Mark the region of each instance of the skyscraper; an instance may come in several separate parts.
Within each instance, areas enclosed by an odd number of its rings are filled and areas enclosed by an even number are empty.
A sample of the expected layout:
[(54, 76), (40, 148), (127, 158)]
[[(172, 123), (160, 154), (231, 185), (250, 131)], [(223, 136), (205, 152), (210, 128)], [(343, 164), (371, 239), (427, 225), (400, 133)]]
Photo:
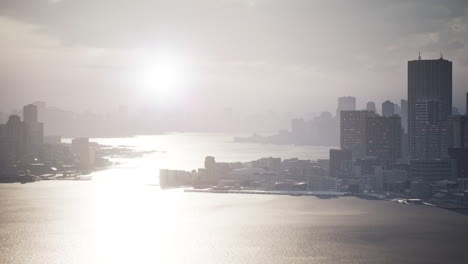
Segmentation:
[(28, 154), (38, 154), (40, 146), (43, 142), (44, 132), (43, 123), (38, 122), (38, 108), (35, 104), (30, 104), (23, 107), (23, 114), (25, 126), (27, 130), (27, 148)]
[(376, 108), (376, 106), (374, 102), (371, 101), (367, 103), (366, 108), (367, 111), (374, 111), (372, 112), (377, 113)]
[(385, 166), (391, 165), (401, 158), (401, 146), (402, 134), (401, 121), (399, 116), (395, 115), (388, 117), (381, 116), (371, 111), (362, 110), (360, 111), (343, 111), (341, 118), (341, 148), (345, 150), (352, 150), (353, 159), (358, 159), (371, 156), (377, 158), (380, 163)]
[(388, 100), (383, 103), (382, 104), (382, 116), (386, 117), (393, 116), (395, 113), (395, 104), (392, 102)]
[(408, 117), (408, 102), (407, 100), (401, 99), (400, 104), (401, 105), (400, 114), (402, 123), (402, 127), (403, 127), (405, 133), (407, 133)]
[(400, 105), (397, 104), (399, 103), (394, 103), (394, 114), (401, 116), (401, 110)]
[(38, 122), (40, 122), (44, 123), (47, 121), (45, 121), (46, 103), (42, 101), (37, 101), (33, 103), (37, 108), (37, 116)]
[(339, 97), (338, 100), (338, 106), (336, 116), (337, 116), (337, 120), (340, 120), (340, 112), (343, 111), (352, 111), (356, 110), (356, 99), (355, 97), (347, 96), (345, 97)]
[(23, 119), (26, 124), (30, 124), (37, 123), (38, 121), (38, 115), (37, 106), (33, 105), (34, 104), (30, 104), (23, 107)]
[(366, 134), (368, 117), (376, 114), (373, 111), (361, 110), (359, 111), (342, 111), (340, 125), (340, 143), (341, 149), (348, 149), (352, 150), (353, 159), (360, 158), (366, 156), (367, 150), (367, 139)]
[(15, 160), (19, 160), (23, 158), (27, 153), (27, 141), (28, 135), (25, 123), (21, 121), (20, 117), (17, 115), (11, 115), (9, 118), (5, 128), (6, 129), (5, 133), (7, 138), (9, 142), (11, 142), (14, 146), (12, 150), (15, 153), (11, 153), (11, 157)]
[[(442, 58), (434, 60), (422, 60), (420, 56), (419, 59), (408, 62), (408, 137), (410, 149), (410, 158), (415, 159), (447, 158), (447, 139), (446, 127), (447, 119), (452, 110), (452, 62)], [(440, 143), (436, 141), (440, 139)]]
[[(460, 178), (468, 178), (468, 116), (468, 112), (466, 115), (450, 116), (448, 120), (448, 147), (449, 145), (448, 153), (451, 159), (455, 160), (456, 166), (456, 170), (455, 175)], [(466, 107), (468, 110), (468, 94), (467, 92), (466, 101)]]
[(468, 116), (468, 93), (466, 93), (466, 104), (465, 111), (465, 115)]
[(339, 123), (334, 120), (330, 112), (322, 112), (319, 116), (314, 118), (313, 123), (315, 128), (316, 134), (316, 140), (320, 142), (325, 145), (335, 146), (339, 144)]
[(400, 116), (396, 115), (386, 117), (378, 115), (375, 115), (367, 117), (366, 139), (366, 155), (376, 157), (384, 167), (390, 166), (401, 158), (401, 153), (402, 129)]
[(90, 148), (89, 139), (90, 138), (76, 138), (72, 140), (71, 150), (79, 159), (80, 169), (84, 170), (88, 170), (92, 168), (93, 168), (95, 160), (94, 153), (93, 149)]

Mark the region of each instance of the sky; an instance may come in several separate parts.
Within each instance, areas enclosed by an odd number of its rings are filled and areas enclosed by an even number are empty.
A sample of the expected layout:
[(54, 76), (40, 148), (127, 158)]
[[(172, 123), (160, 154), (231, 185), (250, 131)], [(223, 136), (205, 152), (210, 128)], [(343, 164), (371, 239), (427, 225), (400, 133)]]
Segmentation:
[(0, 8), (0, 111), (7, 112), (33, 101), (42, 100), (48, 104), (75, 111), (111, 112), (120, 105), (127, 105), (130, 110), (157, 109), (166, 111), (207, 112), (231, 108), (234, 113), (271, 111), (294, 113), (302, 115), (324, 111), (336, 112), (337, 96), (357, 96), (359, 108), (363, 108), (369, 100), (375, 101), (378, 106), (386, 99), (396, 102), (407, 95), (407, 61), (416, 59), (420, 51), (423, 59), (437, 59), (443, 53), (444, 58), (453, 61), (454, 105), (464, 111), (464, 95), (468, 90), (468, 1), (424, 0), (419, 1), (275, 0), (173, 0), (169, 1), (145, 0), (1, 0)]

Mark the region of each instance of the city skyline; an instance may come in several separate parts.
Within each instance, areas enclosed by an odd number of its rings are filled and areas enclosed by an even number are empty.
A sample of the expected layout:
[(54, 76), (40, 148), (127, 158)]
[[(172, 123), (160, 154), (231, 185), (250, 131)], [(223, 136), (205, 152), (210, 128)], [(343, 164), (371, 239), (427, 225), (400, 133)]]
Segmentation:
[(168, 263), (323, 264), (352, 263), (459, 263), (468, 260), (466, 245), (468, 233), (468, 0), (32, 0), (0, 0), (0, 253), (0, 263), (36, 264), (49, 263)]
[[(2, 41), (2, 48), (0, 112), (8, 113), (16, 106), (39, 100), (63, 109), (79, 112), (87, 110), (101, 113), (124, 104), (136, 112), (146, 109), (152, 112), (176, 112), (185, 111), (203, 116), (212, 111), (229, 108), (241, 113), (247, 104), (250, 111), (261, 112), (275, 110), (303, 115), (325, 111), (334, 113), (336, 97), (349, 95), (359, 97), (357, 108), (363, 108), (368, 101), (382, 102), (386, 99), (397, 103), (406, 92), (406, 61), (416, 59), (420, 51), (423, 59), (438, 59), (441, 53), (454, 62), (454, 105), (464, 112), (463, 92), (468, 88), (468, 54), (466, 45), (468, 25), (467, 4), (463, 1), (435, 1), (389, 2), (359, 1), (351, 4), (346, 1), (315, 2), (311, 1), (215, 1), (176, 1), (172, 4), (155, 1), (140, 1), (138, 5), (133, 5), (133, 1), (121, 1), (120, 5), (111, 5), (105, 0), (94, 6), (88, 1), (44, 1), (26, 5), (24, 1), (3, 1), (0, 5), (0, 29), (5, 37)], [(154, 88), (171, 85), (172, 89)], [(79, 19), (86, 14), (87, 20)]]

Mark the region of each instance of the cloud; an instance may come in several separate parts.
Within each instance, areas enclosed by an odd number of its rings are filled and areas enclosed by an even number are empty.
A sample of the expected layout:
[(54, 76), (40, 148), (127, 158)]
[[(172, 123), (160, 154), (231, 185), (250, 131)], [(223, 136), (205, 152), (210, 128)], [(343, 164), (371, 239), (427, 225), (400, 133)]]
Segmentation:
[[(468, 69), (468, 3), (464, 1), (437, 0), (417, 1), (381, 1), (359, 0), (354, 1), (270, 0), (179, 0), (165, 1), (105, 0), (55, 1), (1, 0), (0, 5), (0, 54), (3, 79), (21, 79), (25, 73), (34, 80), (43, 79), (44, 91), (61, 93), (62, 86), (77, 87), (70, 82), (79, 80), (91, 92), (98, 91), (102, 94), (110, 94), (113, 86), (122, 87), (124, 82), (122, 76), (138, 64), (138, 60), (154, 52), (165, 51), (181, 54), (193, 58), (205, 83), (197, 85), (210, 87), (215, 85), (231, 97), (244, 98), (253, 85), (260, 95), (273, 91), (279, 98), (288, 96), (288, 91), (307, 96), (316, 103), (304, 104), (301, 108), (314, 107), (333, 111), (334, 103), (326, 104), (314, 98), (314, 91), (310, 87), (324, 87), (329, 102), (334, 102), (336, 96), (343, 94), (356, 94), (366, 100), (383, 100), (385, 96), (395, 100), (404, 95), (406, 61), (416, 57), (419, 50), (425, 58), (438, 57), (441, 50), (447, 58), (454, 60), (456, 93), (460, 94), (468, 84), (460, 75)], [(378, 96), (365, 93), (374, 89), (377, 82), (384, 93)], [(219, 98), (219, 105), (227, 102), (232, 98)], [(285, 103), (276, 98), (271, 104), (280, 105)]]

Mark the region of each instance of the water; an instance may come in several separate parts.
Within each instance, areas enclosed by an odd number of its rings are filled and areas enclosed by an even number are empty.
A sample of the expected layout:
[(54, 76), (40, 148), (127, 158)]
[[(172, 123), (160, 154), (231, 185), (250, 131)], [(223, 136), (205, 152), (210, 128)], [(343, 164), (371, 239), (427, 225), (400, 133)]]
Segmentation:
[[(154, 153), (141, 159), (129, 160), (118, 168), (97, 173), (95, 180), (87, 182), (42, 182), (27, 184), (0, 184), (0, 263), (208, 263), (317, 263), (321, 264), (350, 263), (462, 263), (467, 260), (468, 216), (453, 212), (425, 206), (403, 205), (385, 201), (360, 199), (352, 197), (321, 199), (314, 197), (226, 194), (185, 193), (178, 189), (163, 191), (151, 183), (155, 170), (161, 167), (190, 169), (202, 166), (204, 155), (214, 155), (221, 161), (245, 161), (265, 156), (298, 157), (314, 159), (325, 157), (328, 150), (322, 148), (257, 145), (239, 145), (230, 143), (226, 135), (176, 134), (163, 136), (141, 137), (129, 139), (99, 139), (100, 142), (116, 145), (132, 145), (141, 150), (158, 149), (168, 152)], [(178, 162), (180, 156), (184, 162)]]
[(242, 144), (233, 142), (234, 135), (222, 134), (209, 134), (180, 133), (173, 134), (150, 136), (139, 136), (131, 138), (108, 138), (90, 139), (92, 141), (107, 145), (116, 146), (128, 146), (137, 151), (157, 151), (138, 159), (113, 159), (114, 162), (121, 162), (124, 163), (111, 170), (96, 173), (93, 175), (102, 176), (112, 176), (114, 181), (117, 175), (126, 177), (131, 176), (147, 183), (157, 183), (159, 173), (159, 169), (174, 169), (191, 170), (200, 168), (204, 166), (204, 158), (207, 156), (215, 156), (217, 161), (224, 162), (244, 162), (266, 157), (296, 158), (316, 160), (319, 159), (328, 159), (330, 147), (310, 146), (296, 146), (292, 145), (284, 146), (267, 144), (263, 145), (259, 144), (243, 143)]

